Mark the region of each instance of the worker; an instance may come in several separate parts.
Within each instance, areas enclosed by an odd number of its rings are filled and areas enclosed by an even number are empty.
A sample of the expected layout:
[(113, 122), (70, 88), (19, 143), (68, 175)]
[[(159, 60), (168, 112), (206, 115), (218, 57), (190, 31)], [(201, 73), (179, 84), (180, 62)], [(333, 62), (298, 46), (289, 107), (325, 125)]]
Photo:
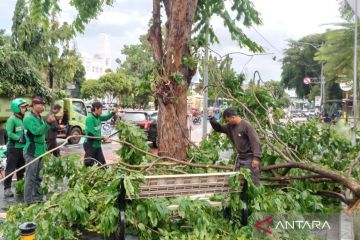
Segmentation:
[(103, 106), (101, 102), (92, 102), (91, 112), (88, 116), (86, 120), (85, 127), (85, 134), (89, 136), (100, 137), (96, 139), (92, 138), (85, 138), (83, 146), (85, 151), (85, 155), (84, 164), (86, 166), (91, 166), (95, 163), (99, 165), (104, 165), (106, 162), (102, 150), (101, 145), (102, 139), (106, 142), (111, 141), (108, 137), (101, 135), (101, 122), (106, 121), (113, 117), (118, 110), (118, 107), (115, 108), (114, 111), (104, 115), (102, 113)]
[[(63, 130), (64, 128), (64, 126), (59, 124), (57, 120), (55, 118), (55, 121), (51, 124), (50, 128), (47, 133), (46, 136), (47, 149), (48, 151), (53, 149), (57, 147), (57, 141), (56, 141), (58, 133), (59, 130)], [(61, 108), (62, 107), (58, 104), (54, 104), (51, 109), (50, 114), (49, 112), (48, 116), (51, 114), (55, 116), (60, 112)], [(61, 150), (57, 149), (52, 152), (55, 157), (60, 157), (60, 151)]]
[[(45, 102), (42, 98), (33, 98), (31, 106), (33, 111), (25, 117), (23, 122), (25, 131), (26, 139), (26, 144), (24, 148), (24, 156), (27, 164), (33, 160), (46, 152), (47, 147), (45, 139), (45, 133), (49, 130), (52, 123), (55, 122), (55, 116), (52, 114), (48, 115), (44, 120), (40, 114), (45, 110), (44, 106)], [(24, 200), (26, 204), (31, 204), (35, 202), (43, 201), (43, 197), (40, 191), (40, 186), (42, 179), (40, 172), (43, 167), (43, 163), (41, 157), (40, 159), (31, 164), (26, 167), (25, 182), (24, 196)]]
[[(6, 163), (5, 176), (11, 176), (4, 181), (4, 197), (13, 197), (14, 195), (11, 189), (12, 181), (12, 174), (15, 170), (20, 168), (25, 165), (25, 161), (23, 155), (23, 149), (25, 145), (26, 140), (24, 134), (23, 119), (28, 105), (24, 99), (18, 98), (11, 101), (11, 109), (14, 114), (7, 120), (6, 125), (6, 130), (8, 138), (7, 149), (7, 158)], [(17, 177), (17, 181), (23, 179), (24, 175), (25, 169), (16, 172)]]
[(222, 125), (216, 121), (214, 116), (214, 112), (209, 112), (210, 123), (213, 129), (218, 132), (225, 133), (231, 140), (236, 148), (237, 152), (237, 157), (235, 165), (235, 171), (241, 168), (245, 168), (250, 170), (253, 182), (257, 187), (259, 184), (259, 163), (261, 156), (261, 151), (260, 147), (259, 138), (255, 130), (250, 123), (244, 120), (239, 116), (234, 108), (227, 108), (223, 113), (223, 117), (227, 125)]

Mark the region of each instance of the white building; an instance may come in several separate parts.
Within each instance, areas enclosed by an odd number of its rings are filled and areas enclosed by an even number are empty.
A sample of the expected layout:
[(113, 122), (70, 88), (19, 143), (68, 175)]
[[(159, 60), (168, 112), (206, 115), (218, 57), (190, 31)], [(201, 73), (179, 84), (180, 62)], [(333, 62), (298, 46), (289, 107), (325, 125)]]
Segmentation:
[(86, 52), (82, 52), (81, 54), (86, 73), (86, 79), (88, 80), (92, 80), (100, 78), (101, 76), (105, 74), (105, 70), (107, 69), (111, 69), (111, 59), (110, 48), (109, 35), (105, 34), (106, 33), (101, 33), (99, 36), (99, 44), (95, 55), (93, 56), (90, 54)]

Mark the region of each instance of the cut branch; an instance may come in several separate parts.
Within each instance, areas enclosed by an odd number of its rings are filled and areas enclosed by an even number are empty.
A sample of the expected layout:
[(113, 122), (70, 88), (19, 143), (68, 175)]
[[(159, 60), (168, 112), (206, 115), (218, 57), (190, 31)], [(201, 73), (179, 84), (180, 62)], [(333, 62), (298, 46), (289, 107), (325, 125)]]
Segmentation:
[(316, 195), (325, 196), (330, 197), (337, 198), (346, 204), (351, 207), (352, 206), (354, 205), (356, 201), (354, 199), (350, 199), (346, 198), (344, 194), (336, 192), (325, 190), (320, 190), (313, 193)]
[(318, 178), (322, 178), (324, 177), (320, 175), (316, 175), (312, 174), (311, 175), (295, 176), (288, 176), (270, 177), (261, 177), (261, 180), (270, 181), (279, 181), (296, 180), (311, 179)]
[(336, 172), (328, 169), (323, 169), (323, 168), (311, 165), (309, 163), (295, 162), (288, 162), (290, 163), (285, 163), (273, 165), (265, 166), (261, 168), (262, 170), (267, 171), (274, 169), (285, 168), (297, 168), (310, 171), (314, 173), (316, 173), (324, 177), (325, 178), (331, 179), (337, 182), (350, 189), (356, 196), (360, 197), (360, 185), (359, 183), (347, 178)]

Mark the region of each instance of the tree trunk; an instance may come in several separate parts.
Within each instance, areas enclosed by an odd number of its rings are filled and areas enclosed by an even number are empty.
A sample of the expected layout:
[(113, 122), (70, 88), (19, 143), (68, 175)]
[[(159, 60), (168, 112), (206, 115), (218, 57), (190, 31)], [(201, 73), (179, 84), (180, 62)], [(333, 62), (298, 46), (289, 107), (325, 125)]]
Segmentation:
[(179, 159), (186, 159), (189, 145), (188, 137), (189, 137), (187, 126), (186, 118), (187, 110), (186, 94), (178, 93), (178, 103), (166, 103), (161, 99), (159, 99), (159, 111), (158, 122), (159, 150), (158, 154), (161, 156), (170, 156)]
[[(159, 155), (164, 155), (184, 160), (186, 158), (189, 145), (187, 123), (186, 119), (187, 113), (187, 90), (191, 80), (197, 69), (192, 69), (182, 64), (183, 57), (191, 57), (190, 50), (188, 44), (191, 37), (192, 26), (197, 4), (197, 0), (175, 0), (171, 1), (167, 0), (162, 1), (164, 5), (167, 17), (166, 28), (166, 39), (163, 41), (160, 8), (160, 0), (153, 0), (153, 14), (152, 25), (149, 30), (148, 39), (154, 51), (154, 58), (159, 63), (158, 74), (159, 80), (156, 89), (156, 93), (159, 105), (158, 128), (159, 144)], [(162, 48), (165, 41), (165, 49)]]

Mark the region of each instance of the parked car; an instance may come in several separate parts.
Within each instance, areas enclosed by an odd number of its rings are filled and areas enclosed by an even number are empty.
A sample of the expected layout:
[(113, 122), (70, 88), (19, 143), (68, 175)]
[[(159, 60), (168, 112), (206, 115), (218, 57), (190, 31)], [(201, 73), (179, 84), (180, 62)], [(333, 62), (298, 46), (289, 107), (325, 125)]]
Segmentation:
[(148, 137), (148, 141), (152, 142), (154, 147), (157, 147), (158, 143), (157, 132), (157, 112), (151, 111), (127, 111), (122, 114), (122, 120), (129, 121), (137, 125), (142, 129), (144, 130)]

